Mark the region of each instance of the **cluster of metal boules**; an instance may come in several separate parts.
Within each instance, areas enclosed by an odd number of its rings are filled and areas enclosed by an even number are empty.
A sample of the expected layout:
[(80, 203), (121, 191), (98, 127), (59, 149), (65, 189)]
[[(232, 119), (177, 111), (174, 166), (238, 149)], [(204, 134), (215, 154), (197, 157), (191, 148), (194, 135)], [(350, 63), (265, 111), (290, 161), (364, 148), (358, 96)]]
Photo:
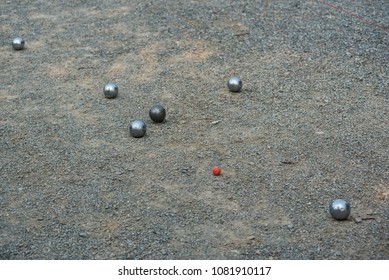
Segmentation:
[[(135, 120), (130, 123), (129, 128), (130, 133), (133, 137), (138, 138), (143, 137), (146, 133), (146, 125), (144, 121), (140, 120)], [(152, 121), (156, 123), (160, 123), (164, 121), (166, 116), (166, 111), (164, 107), (160, 105), (154, 105), (149, 111), (149, 116)], [(110, 99), (114, 98), (118, 95), (119, 89), (116, 83), (108, 82), (110, 83), (105, 84), (103, 91), (106, 98)], [(242, 88), (242, 80), (238, 77), (233, 77), (228, 80), (227, 85), (228, 89), (232, 92), (239, 92)]]
[[(143, 137), (146, 133), (146, 125), (144, 121), (140, 120), (135, 120), (130, 123), (129, 128), (130, 133), (133, 137), (138, 138), (139, 138)], [(166, 116), (166, 111), (164, 107), (160, 105), (154, 105), (149, 111), (149, 116), (152, 121), (156, 123), (160, 123), (164, 121)], [(106, 98), (110, 99), (114, 98), (118, 95), (119, 89), (117, 85), (117, 84), (111, 82), (106, 84), (105, 85), (103, 91)]]

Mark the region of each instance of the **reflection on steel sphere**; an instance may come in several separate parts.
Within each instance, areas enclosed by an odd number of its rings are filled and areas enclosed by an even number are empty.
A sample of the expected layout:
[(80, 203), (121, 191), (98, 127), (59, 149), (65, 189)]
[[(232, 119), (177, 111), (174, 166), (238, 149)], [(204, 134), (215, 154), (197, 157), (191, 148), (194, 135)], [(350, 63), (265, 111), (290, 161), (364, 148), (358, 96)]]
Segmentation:
[(140, 138), (144, 136), (146, 132), (146, 125), (143, 121), (139, 120), (136, 120), (132, 122), (131, 121), (129, 129), (132, 136), (136, 138)]
[(350, 214), (351, 210), (350, 203), (347, 201), (343, 199), (334, 199), (330, 204), (329, 210), (332, 217), (337, 220), (343, 220), (347, 219)]
[(104, 94), (106, 98), (115, 98), (117, 96), (118, 92), (118, 86), (114, 83), (107, 83), (104, 87)]
[(239, 92), (242, 88), (242, 82), (240, 78), (238, 77), (232, 77), (228, 80), (227, 84), (228, 88), (231, 92)]
[(14, 50), (20, 50), (24, 49), (25, 43), (24, 39), (18, 37), (14, 39), (13, 40), (12, 45)]
[(155, 122), (160, 123), (158, 122), (163, 122), (165, 118), (166, 114), (166, 110), (160, 105), (155, 105), (150, 109), (149, 114), (150, 118)]

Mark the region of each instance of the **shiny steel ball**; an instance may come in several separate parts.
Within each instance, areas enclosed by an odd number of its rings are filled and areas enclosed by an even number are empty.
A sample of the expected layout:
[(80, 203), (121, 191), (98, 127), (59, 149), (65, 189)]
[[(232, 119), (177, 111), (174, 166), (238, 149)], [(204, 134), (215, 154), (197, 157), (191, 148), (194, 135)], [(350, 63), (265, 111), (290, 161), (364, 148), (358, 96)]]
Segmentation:
[(242, 88), (242, 82), (240, 78), (238, 77), (232, 77), (228, 80), (227, 85), (228, 89), (232, 92), (239, 92)]
[(24, 49), (25, 43), (24, 39), (18, 37), (13, 39), (12, 44), (14, 50), (20, 50)]
[(106, 98), (115, 98), (117, 96), (118, 92), (118, 86), (114, 83), (106, 83), (104, 87), (104, 94)]
[(158, 123), (163, 122), (166, 116), (166, 110), (160, 105), (156, 105), (152, 107), (149, 112), (149, 117), (150, 115), (151, 120)]
[(139, 120), (136, 120), (132, 122), (131, 121), (129, 129), (132, 136), (136, 138), (140, 138), (144, 136), (146, 132), (146, 125), (143, 121)]
[(343, 199), (335, 199), (337, 200), (333, 200), (330, 204), (329, 211), (332, 217), (337, 220), (343, 220), (347, 219), (350, 214), (351, 210), (351, 208), (349, 202)]

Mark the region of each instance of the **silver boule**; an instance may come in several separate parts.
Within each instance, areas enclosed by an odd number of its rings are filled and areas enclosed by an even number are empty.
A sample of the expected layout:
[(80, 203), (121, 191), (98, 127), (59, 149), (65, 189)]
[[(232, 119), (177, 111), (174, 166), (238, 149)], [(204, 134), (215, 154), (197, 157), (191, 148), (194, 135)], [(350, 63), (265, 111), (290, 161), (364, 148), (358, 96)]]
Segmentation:
[(151, 120), (158, 123), (163, 122), (166, 116), (166, 111), (163, 106), (159, 105), (156, 105), (152, 107), (149, 112), (149, 117), (150, 115)]
[(242, 80), (238, 77), (232, 77), (228, 80), (227, 85), (228, 89), (232, 92), (239, 92), (242, 88)]
[(329, 207), (329, 211), (332, 217), (337, 220), (343, 220), (347, 219), (350, 214), (351, 210), (350, 203), (347, 201), (343, 199), (336, 199), (331, 202)]
[(139, 120), (134, 120), (134, 121), (130, 123), (130, 128), (129, 126), (130, 133), (133, 137), (138, 138), (140, 138), (144, 136), (146, 132), (146, 125), (143, 121)]
[(23, 39), (19, 37), (13, 39), (12, 44), (14, 50), (23, 50), (25, 45), (25, 43), (24, 39)]
[(118, 86), (114, 83), (108, 83), (106, 84), (105, 85), (103, 91), (106, 98), (115, 98), (117, 96), (118, 92)]

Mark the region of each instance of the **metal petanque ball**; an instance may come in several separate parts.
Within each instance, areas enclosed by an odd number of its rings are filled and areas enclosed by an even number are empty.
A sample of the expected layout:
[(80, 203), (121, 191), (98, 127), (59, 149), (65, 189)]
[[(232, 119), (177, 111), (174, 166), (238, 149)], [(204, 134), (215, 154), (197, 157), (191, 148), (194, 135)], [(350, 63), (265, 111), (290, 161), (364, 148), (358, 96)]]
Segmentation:
[(138, 138), (140, 138), (144, 136), (146, 132), (146, 124), (142, 121), (138, 120), (134, 120), (136, 121), (131, 122), (129, 127), (130, 133), (133, 137)]
[(240, 78), (238, 77), (232, 77), (228, 80), (227, 85), (228, 89), (232, 92), (239, 92), (242, 88), (242, 82)]
[(14, 50), (20, 50), (24, 49), (25, 43), (24, 39), (18, 37), (13, 39), (12, 44)]
[(330, 204), (329, 211), (332, 217), (337, 220), (343, 220), (347, 219), (351, 211), (351, 208), (349, 202), (343, 199), (334, 199)]
[(106, 83), (104, 87), (104, 94), (106, 98), (115, 98), (117, 96), (118, 92), (118, 86), (114, 83)]
[(149, 115), (152, 121), (159, 123), (164, 121), (166, 114), (166, 110), (160, 105), (156, 105), (152, 107), (149, 112)]

